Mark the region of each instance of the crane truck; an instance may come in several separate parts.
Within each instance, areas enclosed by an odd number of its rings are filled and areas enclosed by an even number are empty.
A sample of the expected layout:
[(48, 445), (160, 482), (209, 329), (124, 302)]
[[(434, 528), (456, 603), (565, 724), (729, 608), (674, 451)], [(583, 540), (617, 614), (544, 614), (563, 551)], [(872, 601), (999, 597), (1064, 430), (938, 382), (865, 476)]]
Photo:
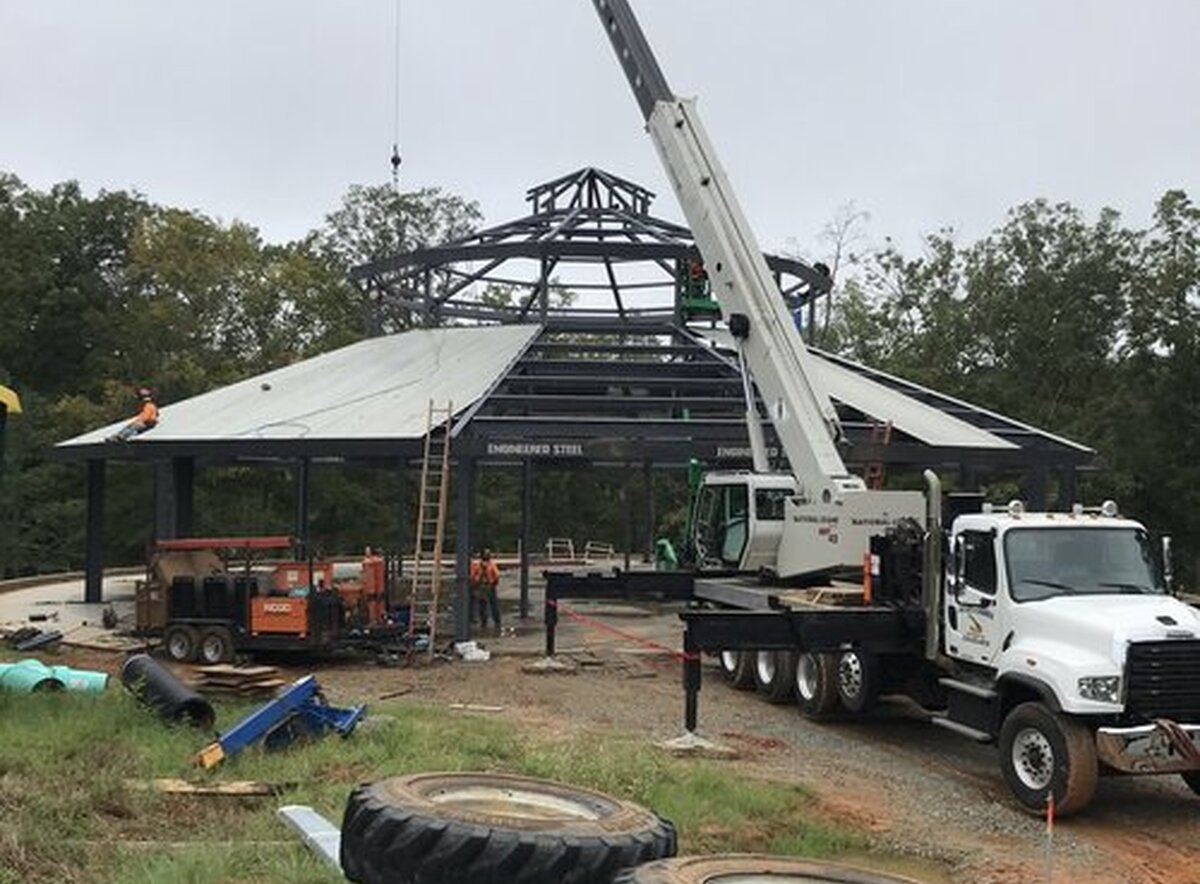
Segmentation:
[[(839, 451), (842, 432), (831, 399), (816, 381), (809, 354), (789, 314), (692, 100), (674, 95), (627, 0), (592, 0), (636, 99), (655, 147), (699, 249), (743, 370), (753, 471), (709, 473), (701, 483), (692, 520), (698, 564), (686, 597), (701, 604), (684, 612), (686, 727), (695, 733), (702, 652), (715, 653), (731, 681), (753, 681), (771, 700), (795, 698), (808, 717), (864, 713), (881, 693), (906, 694), (928, 712), (929, 721), (980, 742), (998, 743), (1001, 775), (1022, 807), (1039, 814), (1052, 802), (1060, 815), (1080, 811), (1094, 795), (1100, 774), (1178, 774), (1200, 794), (1200, 611), (1171, 596), (1167, 542), (1160, 555), (1142, 524), (1121, 516), (1113, 502), (1061, 512), (1028, 512), (1019, 501), (996, 509), (977, 499), (954, 498), (946, 516), (939, 477), (927, 470), (925, 492), (873, 490), (846, 468)], [(824, 582), (853, 576), (860, 604), (851, 607), (789, 606), (786, 586)], [(790, 469), (770, 472), (761, 419), (749, 379), (756, 387)], [(570, 596), (572, 576), (552, 574), (547, 593)]]

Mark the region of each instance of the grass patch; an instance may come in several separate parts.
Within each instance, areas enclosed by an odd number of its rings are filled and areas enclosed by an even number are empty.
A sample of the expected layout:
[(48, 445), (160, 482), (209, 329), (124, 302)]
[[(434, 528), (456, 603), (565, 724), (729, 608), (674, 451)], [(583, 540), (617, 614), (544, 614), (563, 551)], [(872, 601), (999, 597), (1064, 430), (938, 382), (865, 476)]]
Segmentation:
[[(586, 786), (646, 804), (678, 824), (682, 851), (757, 850), (808, 855), (826, 855), (865, 849), (862, 837), (816, 822), (812, 799), (803, 790), (785, 785), (749, 781), (730, 766), (668, 758), (639, 741), (593, 735), (550, 743), (528, 740), (505, 720), (483, 719), (407, 703), (377, 704), (371, 712), (393, 716), (390, 722), (360, 729), (346, 741), (335, 737), (279, 753), (249, 750), (208, 775), (193, 767), (190, 760), (207, 739), (192, 729), (167, 727), (118, 688), (101, 695), (0, 695), (0, 883), (49, 880), (68, 882), (323, 882), (335, 880), (273, 816), (278, 803), (308, 804), (338, 821), (351, 785), (409, 771), (476, 770), (532, 774)], [(246, 779), (295, 784), (278, 800), (167, 796), (129, 788), (127, 780), (155, 777), (225, 780)], [(218, 721), (228, 727), (253, 705), (218, 703)]]

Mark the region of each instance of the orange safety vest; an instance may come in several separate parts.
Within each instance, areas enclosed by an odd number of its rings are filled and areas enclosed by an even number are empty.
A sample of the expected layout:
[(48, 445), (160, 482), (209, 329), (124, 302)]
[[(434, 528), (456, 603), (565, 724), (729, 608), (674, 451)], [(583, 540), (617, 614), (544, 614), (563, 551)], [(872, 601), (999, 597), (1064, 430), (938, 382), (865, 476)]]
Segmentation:
[(138, 422), (147, 427), (152, 427), (157, 424), (158, 416), (158, 410), (156, 405), (151, 401), (147, 400), (144, 403), (136, 419)]
[(470, 583), (475, 586), (493, 586), (499, 583), (499, 568), (493, 560), (489, 560), (485, 563), (482, 559), (473, 560), (470, 566)]

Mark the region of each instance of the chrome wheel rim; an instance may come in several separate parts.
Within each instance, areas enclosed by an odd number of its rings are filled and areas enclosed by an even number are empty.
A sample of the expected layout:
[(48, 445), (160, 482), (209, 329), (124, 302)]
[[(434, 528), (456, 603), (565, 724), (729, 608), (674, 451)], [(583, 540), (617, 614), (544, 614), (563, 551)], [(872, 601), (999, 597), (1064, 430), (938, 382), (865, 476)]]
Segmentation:
[(839, 686), (843, 696), (854, 698), (861, 694), (864, 680), (862, 662), (857, 653), (849, 652), (842, 655), (838, 668)]
[(761, 683), (765, 685), (769, 685), (773, 683), (776, 675), (776, 661), (774, 652), (770, 651), (758, 651), (756, 661), (756, 668), (758, 677)]
[(720, 662), (723, 670), (728, 674), (732, 674), (736, 671), (739, 661), (739, 653), (734, 651), (722, 651), (720, 654)]
[(812, 700), (817, 694), (821, 663), (814, 654), (801, 654), (797, 662), (796, 680), (797, 692), (803, 700)]
[(169, 656), (176, 660), (184, 660), (189, 656), (190, 648), (190, 642), (186, 634), (181, 632), (177, 632), (172, 634), (167, 647)]
[(1013, 769), (1021, 783), (1027, 788), (1034, 791), (1040, 791), (1048, 788), (1053, 778), (1054, 768), (1054, 753), (1048, 738), (1039, 730), (1032, 728), (1025, 728), (1018, 732), (1012, 744), (1011, 761)]
[(224, 655), (224, 642), (220, 637), (214, 636), (208, 636), (203, 641), (201, 647), (201, 655), (207, 663), (220, 663)]

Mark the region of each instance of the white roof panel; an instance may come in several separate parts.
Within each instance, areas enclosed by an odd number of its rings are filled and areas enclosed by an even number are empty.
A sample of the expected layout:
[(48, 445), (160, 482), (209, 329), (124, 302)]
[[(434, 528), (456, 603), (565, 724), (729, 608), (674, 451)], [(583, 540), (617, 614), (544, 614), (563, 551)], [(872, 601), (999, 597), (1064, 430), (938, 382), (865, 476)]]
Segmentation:
[[(811, 363), (818, 374), (817, 383), (833, 399), (859, 411), (882, 423), (891, 422), (894, 427), (928, 445), (980, 449), (1018, 449), (1017, 445), (859, 373), (826, 358), (821, 353), (810, 348)], [(690, 329), (695, 335), (709, 339), (719, 348), (734, 351), (734, 339), (724, 328), (711, 329)]]
[(1017, 445), (845, 367), (829, 361), (814, 353), (813, 366), (817, 373), (817, 381), (831, 397), (881, 422), (890, 422), (897, 429), (931, 446), (989, 449), (1016, 449)]
[[(523, 351), (540, 328), (536, 325), (512, 325), (496, 327), (456, 327), (418, 330), (373, 338), (160, 408), (160, 424), (132, 442), (260, 439), (413, 439), (425, 436), (428, 402), (444, 407), (450, 401), (458, 413), (484, 395)], [(123, 420), (61, 443), (59, 448), (100, 443), (127, 422)]]

